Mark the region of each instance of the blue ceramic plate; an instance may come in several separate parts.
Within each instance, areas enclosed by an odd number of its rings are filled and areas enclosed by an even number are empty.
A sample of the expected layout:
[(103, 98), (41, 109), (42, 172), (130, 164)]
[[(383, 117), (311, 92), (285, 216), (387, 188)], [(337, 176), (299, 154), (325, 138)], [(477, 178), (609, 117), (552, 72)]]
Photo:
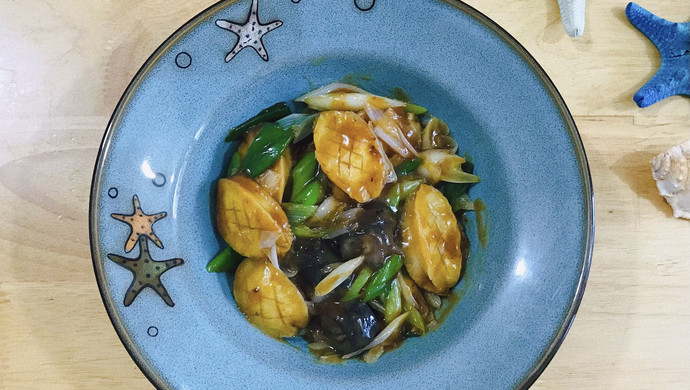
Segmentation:
[[(96, 164), (91, 195), (90, 226), (93, 263), (102, 297), (113, 325), (133, 359), (156, 387), (184, 389), (247, 388), (299, 389), (364, 388), (370, 389), (521, 388), (529, 386), (546, 367), (567, 332), (582, 296), (589, 267), (593, 237), (593, 199), (586, 157), (573, 120), (551, 81), (524, 48), (491, 20), (461, 2), (433, 0), (356, 0), (260, 0), (242, 0), (218, 2), (179, 29), (147, 61), (127, 89), (112, 116)], [(343, 364), (321, 364), (297, 342), (290, 344), (271, 339), (249, 324), (237, 309), (225, 276), (205, 272), (205, 265), (221, 246), (213, 225), (215, 183), (232, 153), (222, 139), (229, 128), (275, 102), (290, 100), (315, 87), (342, 79), (353, 81), (377, 94), (389, 94), (394, 87), (402, 87), (417, 102), (448, 122), (463, 151), (470, 154), (483, 181), (470, 193), (487, 203), (488, 244), (483, 248), (477, 241), (477, 226), (470, 217), (469, 230), (472, 248), (465, 275), (455, 292), (462, 297), (441, 328), (423, 337), (412, 339), (371, 366), (354, 360)]]

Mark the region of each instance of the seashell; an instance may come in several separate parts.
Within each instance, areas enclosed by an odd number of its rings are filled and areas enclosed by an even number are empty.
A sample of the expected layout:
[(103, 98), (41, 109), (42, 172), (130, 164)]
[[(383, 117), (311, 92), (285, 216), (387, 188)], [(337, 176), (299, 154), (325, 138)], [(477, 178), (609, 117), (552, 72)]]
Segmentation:
[(690, 167), (690, 139), (658, 155), (651, 160), (652, 174), (656, 182), (660, 195), (662, 195), (672, 207), (674, 213), (674, 217), (681, 218), (690, 219), (690, 179), (689, 175)]
[(585, 0), (558, 0), (562, 23), (568, 35), (572, 37), (579, 37), (583, 35), (585, 24)]

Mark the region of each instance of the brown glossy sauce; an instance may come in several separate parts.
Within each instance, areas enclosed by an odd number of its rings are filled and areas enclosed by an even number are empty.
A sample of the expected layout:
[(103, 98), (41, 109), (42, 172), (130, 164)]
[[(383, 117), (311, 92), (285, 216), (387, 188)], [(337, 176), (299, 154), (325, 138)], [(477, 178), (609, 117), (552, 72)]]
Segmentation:
[(486, 205), (481, 199), (477, 198), (474, 202), (476, 220), (477, 224), (477, 228), (478, 238), (479, 243), (482, 248), (486, 248), (488, 239), (488, 221), (486, 217)]

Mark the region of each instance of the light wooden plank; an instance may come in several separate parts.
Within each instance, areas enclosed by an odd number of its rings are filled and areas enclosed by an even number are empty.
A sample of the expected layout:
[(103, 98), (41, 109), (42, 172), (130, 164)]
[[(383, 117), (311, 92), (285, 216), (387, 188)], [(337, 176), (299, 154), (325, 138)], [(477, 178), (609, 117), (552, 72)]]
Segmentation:
[[(94, 389), (152, 388), (121, 345), (102, 306), (93, 275), (88, 244), (88, 198), (94, 160), (107, 121), (125, 87), (148, 56), (173, 31), (212, 2), (198, 0), (87, 2), (77, 0), (39, 1), (0, 1), (0, 236), (0, 389)], [(690, 98), (675, 97), (641, 110), (632, 102), (632, 96), (655, 72), (660, 62), (654, 46), (627, 22), (623, 12), (626, 3), (612, 0), (588, 1), (585, 36), (570, 39), (561, 27), (556, 0), (471, 0), (467, 2), (503, 26), (533, 54), (556, 84), (574, 115), (588, 154), (595, 192), (597, 230), (593, 262), (584, 300), (568, 337), (534, 389), (686, 389), (690, 378), (690, 222), (672, 218), (669, 206), (657, 194), (648, 161), (661, 151), (690, 137)], [(687, 1), (641, 0), (637, 3), (676, 22), (690, 19)]]

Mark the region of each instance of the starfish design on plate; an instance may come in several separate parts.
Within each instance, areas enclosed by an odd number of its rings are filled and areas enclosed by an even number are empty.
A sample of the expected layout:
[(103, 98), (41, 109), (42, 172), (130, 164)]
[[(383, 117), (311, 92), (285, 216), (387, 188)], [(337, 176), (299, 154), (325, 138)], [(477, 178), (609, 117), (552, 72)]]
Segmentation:
[(221, 19), (216, 21), (216, 25), (221, 28), (230, 31), (238, 36), (238, 40), (233, 49), (225, 56), (225, 62), (229, 62), (241, 51), (247, 47), (252, 47), (261, 58), (265, 61), (269, 60), (268, 54), (262, 40), (263, 36), (269, 32), (276, 29), (282, 25), (282, 21), (274, 21), (267, 24), (261, 24), (258, 18), (258, 0), (252, 0), (250, 11), (245, 22), (241, 24)]
[(140, 252), (138, 257), (132, 259), (114, 254), (107, 255), (109, 259), (126, 268), (132, 272), (134, 276), (133, 280), (125, 295), (124, 302), (124, 306), (129, 306), (144, 288), (149, 287), (153, 289), (165, 302), (169, 306), (174, 306), (174, 303), (160, 280), (161, 275), (168, 270), (184, 263), (183, 259), (179, 258), (161, 261), (153, 260), (149, 252), (147, 238), (142, 235), (138, 240), (140, 247)]
[(153, 223), (168, 216), (166, 212), (162, 212), (150, 215), (146, 214), (142, 211), (138, 197), (134, 194), (133, 198), (134, 212), (128, 215), (124, 214), (111, 214), (111, 217), (117, 220), (127, 223), (131, 227), (130, 235), (125, 244), (125, 251), (130, 252), (134, 247), (139, 237), (145, 236), (152, 240), (158, 247), (163, 248), (163, 245), (161, 241), (155, 234), (152, 227)]
[(685, 95), (690, 96), (690, 23), (674, 23), (654, 15), (637, 4), (631, 2), (627, 6), (625, 12), (628, 20), (656, 46), (661, 56), (661, 66), (655, 75), (632, 97), (639, 107), (646, 107), (672, 95)]

